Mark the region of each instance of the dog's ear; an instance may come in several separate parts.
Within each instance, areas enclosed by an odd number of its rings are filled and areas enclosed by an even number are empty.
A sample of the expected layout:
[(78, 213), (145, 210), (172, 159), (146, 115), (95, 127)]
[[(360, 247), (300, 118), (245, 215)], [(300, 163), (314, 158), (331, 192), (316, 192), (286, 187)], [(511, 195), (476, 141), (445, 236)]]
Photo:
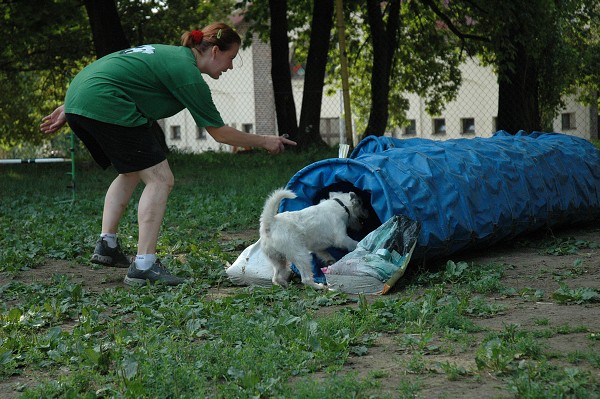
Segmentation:
[(360, 197), (355, 193), (354, 192), (350, 192), (350, 199), (352, 204), (356, 206), (362, 206), (362, 201)]

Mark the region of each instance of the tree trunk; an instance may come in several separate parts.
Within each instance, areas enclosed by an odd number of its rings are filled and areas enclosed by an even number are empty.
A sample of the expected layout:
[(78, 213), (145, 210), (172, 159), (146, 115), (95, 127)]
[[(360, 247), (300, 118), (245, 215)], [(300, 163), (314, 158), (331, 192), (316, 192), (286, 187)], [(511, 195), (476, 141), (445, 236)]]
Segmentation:
[(534, 61), (531, 57), (527, 55), (523, 45), (516, 42), (516, 54), (513, 69), (504, 68), (504, 73), (499, 75), (498, 79), (499, 87), (498, 107), (497, 124), (496, 128), (514, 134), (521, 130), (529, 132), (542, 130), (538, 94), (538, 79), (537, 68)]
[[(121, 50), (129, 48), (130, 44), (123, 30), (114, 0), (84, 0), (85, 5), (92, 32), (97, 58), (100, 58), (108, 54)], [(150, 130), (159, 142), (163, 150), (167, 153), (169, 152), (164, 132), (158, 123), (153, 123)]]
[(272, 56), (272, 64), (271, 73), (273, 85), (275, 105), (279, 135), (288, 134), (293, 141), (298, 138), (297, 120), (292, 88), (289, 58), (287, 12), (287, 0), (269, 0), (270, 17), (271, 21), (270, 39)]
[(324, 82), (331, 32), (333, 24), (334, 0), (314, 0), (309, 49), (307, 59), (302, 103), (298, 136), (298, 144), (302, 147), (312, 144), (321, 145), (325, 144), (321, 137), (320, 126), (322, 99)]
[(123, 30), (114, 0), (84, 0), (84, 2), (88, 16), (92, 32), (97, 57), (100, 58), (113, 52), (129, 48), (130, 44)]
[(389, 116), (389, 98), (390, 84), (389, 84), (393, 62), (393, 55), (397, 46), (397, 32), (399, 23), (400, 11), (400, 0), (394, 0), (388, 3), (388, 17), (387, 26), (384, 25), (383, 14), (381, 8), (381, 1), (377, 0), (367, 0), (367, 11), (373, 47), (373, 66), (371, 80), (371, 107), (368, 124), (364, 133), (365, 136), (371, 135), (382, 136), (385, 132)]

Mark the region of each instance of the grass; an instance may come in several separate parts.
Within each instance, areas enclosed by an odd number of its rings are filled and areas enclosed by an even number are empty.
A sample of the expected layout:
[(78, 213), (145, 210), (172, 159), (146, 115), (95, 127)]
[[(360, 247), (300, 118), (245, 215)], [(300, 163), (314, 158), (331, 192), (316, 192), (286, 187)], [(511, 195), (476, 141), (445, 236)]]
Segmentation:
[[(0, 288), (0, 383), (20, 375), (40, 375), (36, 385), (16, 387), (23, 398), (203, 398), (339, 398), (418, 397), (423, 385), (419, 377), (431, 372), (424, 359), (431, 353), (451, 355), (473, 349), (477, 370), (467, 370), (461, 365), (446, 361), (439, 366), (450, 382), (491, 373), (504, 382), (505, 391), (522, 398), (563, 397), (591, 398), (599, 390), (598, 379), (578, 367), (583, 364), (599, 371), (598, 355), (592, 352), (572, 353), (561, 360), (568, 366), (556, 367), (540, 343), (541, 335), (510, 324), (501, 331), (486, 331), (473, 322), (504, 312), (489, 296), (510, 295), (510, 288), (502, 285), (503, 264), (478, 265), (449, 261), (439, 270), (412, 275), (398, 295), (370, 298), (293, 287), (287, 290), (240, 288), (227, 296), (213, 297), (209, 290), (230, 285), (223, 270), (252, 239), (223, 239), (224, 235), (251, 230), (255, 231), (264, 198), (272, 189), (285, 185), (295, 172), (314, 161), (336, 155), (330, 150), (317, 150), (302, 154), (287, 153), (274, 158), (261, 153), (238, 155), (209, 153), (201, 156), (174, 154), (169, 158), (176, 180), (159, 241), (158, 254), (168, 261), (177, 274), (193, 277), (196, 282), (176, 287), (111, 288), (92, 292), (61, 273), (44, 282), (26, 283), (12, 278), (53, 259), (77, 266), (88, 265), (89, 254), (98, 233), (104, 192), (114, 175), (79, 161), (77, 199), (71, 205), (64, 165), (17, 165), (1, 169), (0, 240), (0, 272), (10, 280)], [(405, 375), (396, 377), (393, 387), (381, 387), (387, 372), (375, 370), (365, 375), (341, 371), (350, 358), (368, 355), (377, 339), (383, 335), (393, 336), (399, 349), (408, 352)], [(554, 296), (564, 303), (596, 303), (597, 292), (561, 286)], [(132, 205), (124, 216), (120, 237), (124, 246), (132, 251), (136, 241), (136, 211)], [(550, 326), (541, 314), (536, 323), (546, 329), (544, 337), (566, 333)], [(574, 329), (596, 339), (596, 332)]]
[[(228, 154), (209, 153), (200, 158), (183, 154), (173, 154), (170, 163), (176, 178), (176, 185), (170, 198), (158, 250), (162, 254), (186, 253), (191, 264), (200, 266), (215, 259), (214, 255), (224, 255), (227, 262), (233, 259), (215, 245), (219, 233), (225, 230), (232, 231), (255, 228), (265, 195), (274, 188), (285, 185), (291, 176), (306, 164), (332, 155), (331, 151), (314, 151), (299, 158), (290, 153), (277, 157), (242, 155), (235, 157)], [(114, 173), (101, 171), (93, 165), (83, 164), (78, 172), (77, 197), (75, 204), (70, 205), (71, 192), (65, 187), (69, 182), (65, 165), (34, 165), (7, 166), (1, 179), (2, 205), (0, 209), (2, 245), (5, 250), (0, 257), (0, 271), (14, 272), (26, 267), (33, 267), (48, 258), (69, 259), (81, 262), (87, 259), (90, 245), (96, 240), (101, 218), (102, 203), (106, 189), (114, 177)], [(135, 247), (137, 238), (135, 200), (124, 215), (120, 233), (121, 244), (130, 250)], [(139, 197), (140, 189), (134, 195), (134, 199)]]

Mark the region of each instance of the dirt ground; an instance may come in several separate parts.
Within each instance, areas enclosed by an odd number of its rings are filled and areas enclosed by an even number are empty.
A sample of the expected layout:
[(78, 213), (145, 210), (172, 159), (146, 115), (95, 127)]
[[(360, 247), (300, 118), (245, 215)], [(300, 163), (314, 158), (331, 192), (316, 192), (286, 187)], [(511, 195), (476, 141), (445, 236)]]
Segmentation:
[[(524, 246), (511, 243), (502, 243), (486, 250), (465, 254), (454, 261), (465, 261), (471, 264), (501, 263), (505, 266), (502, 284), (522, 295), (502, 296), (490, 296), (487, 300), (504, 307), (504, 311), (490, 318), (473, 318), (474, 323), (486, 330), (478, 334), (478, 343), (490, 331), (501, 331), (511, 324), (518, 326), (521, 330), (532, 331), (562, 326), (586, 327), (588, 332), (582, 333), (558, 334), (548, 339), (541, 340), (545, 353), (567, 354), (579, 351), (600, 353), (600, 341), (589, 339), (590, 333), (600, 333), (600, 303), (573, 305), (557, 304), (551, 294), (559, 288), (558, 276), (565, 276), (568, 270), (572, 270), (575, 260), (583, 260), (583, 273), (563, 280), (572, 289), (583, 287), (593, 288), (600, 293), (600, 249), (583, 249), (572, 255), (559, 256), (544, 254), (542, 233), (521, 238), (528, 241)], [(413, 378), (421, 383), (418, 398), (459, 398), (466, 399), (489, 398), (513, 398), (513, 394), (508, 391), (502, 378), (489, 373), (478, 372), (475, 362), (475, 347), (451, 356), (433, 353), (425, 355), (424, 360), (427, 365), (426, 371)], [(346, 366), (363, 376), (374, 370), (383, 370), (385, 376), (382, 386), (394, 387), (398, 375), (407, 375), (406, 366), (414, 354), (398, 349), (398, 343), (393, 336), (383, 336), (366, 356), (352, 358)], [(571, 237), (600, 244), (600, 227), (587, 226), (582, 229), (565, 229), (554, 233), (556, 237)], [(463, 368), (467, 374), (451, 382), (439, 366), (447, 362)], [(600, 381), (600, 370), (579, 364), (575, 366), (590, 372), (596, 381)], [(535, 322), (547, 318), (548, 323), (541, 326)], [(544, 296), (531, 298), (536, 291)], [(600, 392), (595, 395), (590, 396), (600, 398)]]
[[(491, 296), (486, 299), (505, 308), (501, 313), (489, 318), (473, 318), (474, 322), (486, 330), (475, 335), (475, 342), (480, 342), (489, 331), (500, 331), (512, 323), (527, 331), (563, 326), (586, 327), (588, 332), (555, 335), (541, 341), (545, 352), (564, 354), (576, 352), (600, 352), (600, 339), (590, 339), (590, 333), (600, 333), (600, 303), (573, 305), (557, 304), (551, 294), (560, 287), (556, 276), (565, 276), (577, 260), (584, 262), (578, 273), (568, 275), (564, 280), (570, 288), (588, 287), (600, 291), (600, 248), (581, 249), (576, 254), (560, 256), (545, 254), (544, 242), (549, 238), (546, 232), (519, 238), (518, 242), (503, 243), (487, 249), (465, 253), (453, 260), (475, 264), (500, 263), (506, 266), (502, 283), (521, 295)], [(350, 357), (343, 371), (357, 373), (359, 378), (376, 375), (383, 393), (389, 392), (390, 397), (396, 397), (401, 381), (418, 383), (417, 398), (455, 398), (470, 399), (515, 397), (507, 389), (502, 377), (478, 370), (475, 361), (476, 345), (462, 349), (451, 355), (439, 353), (426, 353), (421, 360), (425, 367), (416, 373), (407, 367), (415, 353), (399, 345), (398, 337), (389, 334), (378, 337), (366, 355)], [(52, 261), (38, 268), (23, 272), (17, 279), (30, 282), (36, 280), (45, 281), (57, 273), (69, 275), (73, 281), (92, 291), (96, 291), (122, 285), (123, 273), (115, 273), (115, 269), (106, 268), (74, 267), (64, 262)], [(0, 398), (12, 398), (18, 396), (17, 386), (32, 386), (40, 376), (26, 373), (0, 382)], [(571, 237), (600, 244), (600, 226), (588, 225), (554, 231), (555, 237)], [(450, 380), (441, 368), (443, 364), (450, 364), (465, 371), (458, 378)], [(213, 289), (210, 293), (216, 297), (237, 292), (238, 287)], [(596, 382), (600, 381), (600, 370), (581, 363), (576, 366), (590, 372)], [(552, 358), (568, 367), (566, 360), (559, 355)], [(329, 378), (324, 373), (312, 376), (317, 379)], [(5, 276), (0, 275), (0, 286), (8, 282)], [(538, 325), (540, 319), (548, 320), (543, 326)], [(538, 296), (531, 298), (537, 290)]]

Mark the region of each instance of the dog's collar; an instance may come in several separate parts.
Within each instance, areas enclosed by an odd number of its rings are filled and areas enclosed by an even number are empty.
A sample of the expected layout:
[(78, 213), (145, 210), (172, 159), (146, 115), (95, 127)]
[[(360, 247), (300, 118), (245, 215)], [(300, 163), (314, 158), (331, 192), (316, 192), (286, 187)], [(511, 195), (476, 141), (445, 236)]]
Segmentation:
[(350, 216), (350, 212), (349, 210), (343, 202), (337, 198), (333, 198), (333, 200), (337, 202), (339, 205), (343, 207), (346, 212), (347, 212), (348, 216)]

